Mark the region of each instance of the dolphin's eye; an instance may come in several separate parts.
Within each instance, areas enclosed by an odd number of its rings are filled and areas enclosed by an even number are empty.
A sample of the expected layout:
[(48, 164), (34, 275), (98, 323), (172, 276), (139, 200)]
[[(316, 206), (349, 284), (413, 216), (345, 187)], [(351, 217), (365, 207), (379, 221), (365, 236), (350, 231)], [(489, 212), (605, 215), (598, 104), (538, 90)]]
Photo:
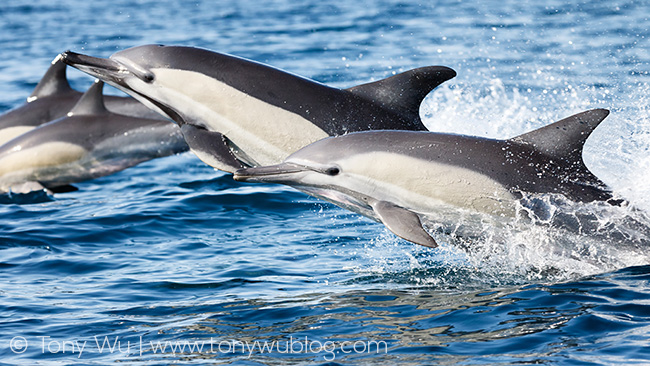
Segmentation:
[(326, 169), (325, 173), (331, 176), (335, 176), (339, 174), (340, 173), (340, 169), (337, 167), (331, 167), (327, 169)]

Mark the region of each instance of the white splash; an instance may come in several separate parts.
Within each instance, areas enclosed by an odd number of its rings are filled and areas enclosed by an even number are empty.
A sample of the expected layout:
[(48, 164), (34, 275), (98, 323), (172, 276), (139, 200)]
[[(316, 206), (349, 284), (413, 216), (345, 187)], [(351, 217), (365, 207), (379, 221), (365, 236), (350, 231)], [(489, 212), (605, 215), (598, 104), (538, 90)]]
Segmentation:
[[(564, 86), (557, 90), (506, 86), (497, 78), (477, 86), (475, 79), (471, 84), (442, 85), (426, 98), (420, 111), (425, 124), (431, 131), (457, 133), (495, 138), (509, 138), (591, 108), (608, 108), (613, 112), (595, 131), (587, 141), (583, 155), (587, 166), (630, 204), (619, 207), (601, 203), (578, 204), (555, 197), (544, 197), (527, 202), (545, 213), (532, 219), (524, 213), (513, 222), (496, 225), (486, 217), (470, 215), (460, 218), (441, 217), (428, 226), (442, 247), (432, 250), (411, 246), (387, 232), (367, 245), (363, 255), (368, 261), (357, 267), (356, 271), (375, 275), (406, 274), (412, 284), (430, 286), (454, 286), (461, 282), (466, 284), (473, 281), (496, 285), (507, 283), (558, 281), (650, 263), (650, 217), (650, 113), (649, 104), (650, 88), (647, 84), (623, 86), (617, 91), (605, 90), (601, 87), (574, 86), (565, 81), (559, 82)], [(523, 213), (532, 209), (525, 202), (520, 208)]]

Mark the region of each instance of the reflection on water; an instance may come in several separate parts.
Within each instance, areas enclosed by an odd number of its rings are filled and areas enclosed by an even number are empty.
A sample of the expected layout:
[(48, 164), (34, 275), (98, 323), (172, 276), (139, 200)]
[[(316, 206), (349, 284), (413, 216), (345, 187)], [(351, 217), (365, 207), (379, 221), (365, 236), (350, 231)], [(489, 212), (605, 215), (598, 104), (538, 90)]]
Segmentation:
[[(166, 307), (136, 308), (110, 312), (114, 316), (128, 320), (128, 330), (148, 342), (202, 341), (213, 344), (212, 352), (187, 352), (182, 355), (159, 355), (149, 342), (140, 360), (207, 359), (216, 364), (248, 359), (248, 352), (218, 352), (218, 344), (225, 351), (227, 342), (237, 341), (247, 344), (266, 342), (281, 347), (269, 352), (252, 351), (257, 361), (272, 364), (298, 364), (302, 362), (321, 361), (353, 362), (357, 364), (371, 364), (376, 350), (354, 353), (354, 342), (375, 342), (380, 345), (380, 353), (387, 352), (382, 361), (399, 360), (405, 365), (434, 360), (447, 363), (458, 363), (471, 360), (491, 363), (501, 360), (527, 362), (571, 359), (576, 349), (592, 348), (613, 360), (617, 358), (616, 342), (634, 338), (639, 330), (650, 327), (650, 321), (642, 305), (650, 303), (650, 292), (645, 285), (650, 278), (650, 267), (634, 267), (611, 274), (595, 276), (575, 282), (546, 285), (538, 285), (478, 291), (394, 290), (368, 290), (334, 294), (310, 294), (291, 299), (269, 301), (251, 300), (222, 303)], [(336, 351), (301, 352), (297, 342), (306, 342), (310, 344), (331, 345)], [(293, 352), (285, 352), (287, 343), (294, 346)]]

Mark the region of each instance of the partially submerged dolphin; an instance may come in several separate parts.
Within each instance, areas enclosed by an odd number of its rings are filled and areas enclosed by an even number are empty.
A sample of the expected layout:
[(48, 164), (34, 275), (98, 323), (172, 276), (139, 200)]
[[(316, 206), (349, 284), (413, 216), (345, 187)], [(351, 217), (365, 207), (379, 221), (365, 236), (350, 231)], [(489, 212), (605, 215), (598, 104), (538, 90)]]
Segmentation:
[(415, 243), (432, 247), (437, 246), (436, 242), (422, 227), (422, 217), (444, 205), (499, 215), (514, 216), (517, 201), (522, 193), (543, 194), (561, 194), (574, 201), (585, 202), (610, 200), (612, 196), (606, 185), (589, 171), (582, 159), (583, 145), (590, 134), (610, 112), (603, 109), (595, 109), (578, 114), (525, 134), (506, 140), (499, 140), (442, 133), (402, 131), (369, 131), (328, 138), (312, 144), (294, 153), (279, 165), (241, 169), (235, 172), (234, 179), (239, 181), (284, 183), (381, 222), (396, 235)]
[[(49, 68), (24, 104), (0, 115), (0, 145), (36, 127), (48, 122), (65, 116), (84, 94), (71, 88), (66, 77), (66, 64), (62, 62), (60, 54), (52, 62)], [(149, 109), (133, 98), (127, 97), (105, 96), (104, 100), (108, 110), (121, 114), (138, 117), (157, 119), (162, 119), (163, 117)]]
[(452, 69), (440, 66), (425, 67), (408, 71), (383, 80), (343, 90), (331, 87), (252, 61), (199, 48), (175, 46), (145, 45), (117, 52), (107, 59), (92, 57), (67, 51), (63, 55), (63, 61), (122, 90), (178, 123), (192, 151), (207, 164), (230, 173), (242, 167), (279, 163), (296, 150), (323, 138), (358, 131), (381, 129), (426, 130), (419, 117), (419, 107), (425, 96), (437, 86), (456, 75)]
[(24, 193), (45, 188), (53, 192), (63, 192), (76, 189), (69, 184), (111, 174), (144, 161), (188, 150), (188, 148), (177, 125), (165, 120), (138, 118), (109, 112), (104, 105), (102, 92), (103, 82), (98, 81), (89, 89), (69, 112), (67, 116), (40, 126), (11, 140), (0, 147), (0, 193)]

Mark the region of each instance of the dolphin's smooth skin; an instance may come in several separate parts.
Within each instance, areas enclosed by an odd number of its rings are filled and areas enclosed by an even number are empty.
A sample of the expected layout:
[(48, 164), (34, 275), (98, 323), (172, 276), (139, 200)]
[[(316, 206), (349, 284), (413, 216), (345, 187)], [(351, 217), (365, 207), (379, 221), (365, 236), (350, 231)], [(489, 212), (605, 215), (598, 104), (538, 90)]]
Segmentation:
[(107, 110), (103, 102), (102, 88), (104, 83), (98, 80), (81, 98), (65, 117), (50, 122), (33, 129), (11, 140), (0, 147), (0, 193), (24, 193), (45, 188), (54, 193), (75, 190), (70, 184), (111, 174), (144, 161), (189, 150), (177, 125), (166, 120), (140, 118), (116, 114)]
[(328, 86), (263, 64), (229, 55), (198, 48), (176, 46), (146, 45), (119, 51), (107, 59), (88, 56), (68, 51), (63, 53), (63, 61), (120, 89), (178, 123), (192, 151), (207, 164), (229, 173), (243, 167), (276, 164), (298, 149), (325, 137), (366, 130), (406, 130), (427, 131), (419, 117), (419, 107), (425, 96), (437, 86), (457, 75), (452, 69), (440, 66), (423, 67), (405, 72), (376, 82), (360, 85), (344, 90)]
[[(66, 75), (66, 64), (62, 62), (60, 54), (52, 61), (51, 65), (24, 104), (0, 115), (0, 145), (40, 125), (65, 116), (79, 100), (83, 93), (73, 89), (69, 84)], [(105, 96), (104, 100), (107, 107), (111, 112), (137, 117), (156, 119), (164, 119), (159, 114), (152, 111), (131, 97)]]
[(575, 202), (607, 201), (616, 204), (607, 186), (588, 170), (582, 159), (583, 146), (589, 135), (610, 112), (603, 109), (595, 109), (578, 114), (525, 134), (505, 140), (442, 133), (403, 131), (369, 131), (328, 138), (314, 143), (294, 153), (279, 165), (247, 168), (236, 171), (233, 178), (239, 181), (280, 183), (287, 184), (383, 223), (395, 234), (409, 241), (429, 247), (437, 246), (436, 242), (422, 226), (422, 218), (444, 205), (509, 217), (515, 215), (517, 201), (524, 194), (560, 194)]

